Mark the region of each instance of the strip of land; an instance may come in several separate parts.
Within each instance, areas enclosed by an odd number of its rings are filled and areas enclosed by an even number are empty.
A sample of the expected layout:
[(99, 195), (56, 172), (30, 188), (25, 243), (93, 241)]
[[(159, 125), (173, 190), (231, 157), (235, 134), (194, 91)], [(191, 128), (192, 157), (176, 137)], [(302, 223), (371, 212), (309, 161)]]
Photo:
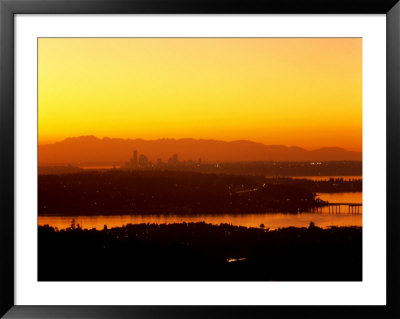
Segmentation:
[(295, 213), (307, 211), (325, 204), (316, 198), (316, 193), (325, 192), (358, 192), (362, 190), (362, 180), (345, 180), (341, 178), (322, 181), (315, 181), (304, 179), (278, 178), (267, 178), (263, 176), (216, 174), (207, 174), (177, 171), (132, 171), (111, 170), (107, 171), (88, 171), (72, 174), (50, 175), (39, 175), (38, 182), (38, 207), (39, 215), (67, 216), (92, 215), (157, 214), (235, 214), (281, 212)]

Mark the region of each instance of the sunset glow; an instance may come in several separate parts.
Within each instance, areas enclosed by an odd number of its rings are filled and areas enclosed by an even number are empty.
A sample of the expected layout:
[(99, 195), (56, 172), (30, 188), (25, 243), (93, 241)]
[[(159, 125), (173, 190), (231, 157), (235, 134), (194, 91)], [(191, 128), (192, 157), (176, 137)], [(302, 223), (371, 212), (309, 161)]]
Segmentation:
[(94, 135), (100, 138), (106, 137), (154, 139), (165, 138), (188, 138), (226, 140), (249, 140), (269, 144), (295, 145), (309, 149), (336, 146), (355, 151), (362, 151), (362, 38), (190, 38), (92, 38), (39, 38), (38, 43), (39, 144), (51, 143), (75, 136)]

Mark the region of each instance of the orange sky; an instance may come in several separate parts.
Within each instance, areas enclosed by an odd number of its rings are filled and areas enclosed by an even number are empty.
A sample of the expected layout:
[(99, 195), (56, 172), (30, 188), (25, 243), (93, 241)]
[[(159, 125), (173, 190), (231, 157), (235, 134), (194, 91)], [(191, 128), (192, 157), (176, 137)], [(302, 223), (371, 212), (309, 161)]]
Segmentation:
[(267, 144), (296, 145), (310, 150), (325, 146), (337, 146), (356, 151), (362, 151), (362, 40), (358, 38), (213, 38), (113, 38), (88, 39), (66, 38), (40, 38), (39, 43), (39, 144), (51, 143), (68, 137), (88, 135), (128, 138), (156, 139), (161, 138), (196, 138), (226, 140), (250, 140)]

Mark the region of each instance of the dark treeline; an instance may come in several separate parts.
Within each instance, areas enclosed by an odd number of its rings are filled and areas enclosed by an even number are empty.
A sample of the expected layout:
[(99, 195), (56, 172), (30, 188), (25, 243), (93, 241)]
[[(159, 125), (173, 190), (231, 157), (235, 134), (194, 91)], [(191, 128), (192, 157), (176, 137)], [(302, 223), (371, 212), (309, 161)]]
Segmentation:
[(84, 171), (83, 169), (75, 166), (39, 166), (38, 169), (38, 174), (41, 175), (56, 175), (69, 174), (73, 174), (78, 173)]
[(38, 280), (43, 281), (194, 281), (202, 280), (215, 281), (271, 281), (362, 281), (362, 230), (358, 227), (335, 227), (328, 229), (321, 229), (310, 224), (310, 228), (287, 228), (274, 231), (233, 226), (224, 224), (218, 226), (202, 223), (165, 224), (143, 224), (100, 230), (84, 230), (77, 228), (59, 231), (47, 226), (39, 227)]
[(203, 164), (199, 166), (193, 166), (189, 165), (183, 166), (180, 169), (188, 171), (192, 171), (208, 173), (221, 173), (230, 174), (253, 175), (276, 176), (346, 176), (350, 175), (357, 176), (362, 176), (362, 162), (354, 161), (337, 161), (315, 162), (260, 162), (242, 162)]
[(292, 185), (312, 192), (319, 193), (329, 193), (352, 192), (362, 192), (362, 179), (347, 179), (342, 177), (340, 178), (328, 178), (324, 180), (314, 181), (306, 178), (302, 179), (280, 178), (273, 179), (269, 179), (269, 182), (273, 183), (274, 180), (280, 183), (288, 185)]
[[(276, 176), (362, 176), (362, 162), (354, 161), (337, 161), (315, 162), (265, 162), (261, 161), (255, 162), (246, 162), (200, 163), (192, 161), (182, 161), (178, 164), (169, 166), (165, 164), (160, 167), (156, 164), (148, 167), (144, 170), (173, 170), (188, 171), (204, 173), (251, 175)], [(75, 166), (39, 166), (39, 174), (69, 174), (78, 172), (83, 170)], [(111, 167), (114, 165), (123, 166), (125, 163), (102, 163)], [(89, 168), (91, 163), (86, 163)]]
[(340, 179), (325, 181), (318, 181), (287, 179), (270, 179), (260, 176), (251, 176), (216, 174), (205, 174), (190, 172), (156, 171), (132, 171), (111, 170), (107, 171), (87, 171), (74, 174), (52, 175), (39, 175), (38, 182), (38, 206), (40, 215), (143, 214), (165, 214), (246, 213), (262, 213), (276, 211), (291, 212), (306, 211), (321, 204), (315, 198), (315, 192), (361, 191), (361, 180), (353, 181), (344, 181)]

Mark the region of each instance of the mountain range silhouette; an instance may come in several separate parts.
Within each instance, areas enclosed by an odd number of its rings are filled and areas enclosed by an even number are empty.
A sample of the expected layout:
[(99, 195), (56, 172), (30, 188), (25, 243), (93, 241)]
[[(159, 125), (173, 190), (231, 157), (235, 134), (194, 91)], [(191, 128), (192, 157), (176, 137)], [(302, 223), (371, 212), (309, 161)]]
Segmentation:
[(153, 163), (159, 158), (165, 161), (174, 154), (178, 154), (180, 161), (187, 160), (197, 161), (200, 157), (203, 162), (207, 161), (211, 163), (222, 162), (263, 161), (362, 161), (362, 153), (350, 151), (337, 147), (326, 147), (313, 150), (307, 150), (296, 146), (270, 145), (244, 140), (240, 140), (228, 142), (224, 141), (186, 138), (182, 139), (163, 139), (151, 140), (111, 138), (105, 137), (101, 139), (91, 135), (89, 136), (71, 137), (59, 142), (38, 146), (38, 153), (39, 165), (91, 163), (89, 164), (121, 164), (128, 161), (132, 156), (133, 150), (137, 150), (139, 154), (145, 154)]

